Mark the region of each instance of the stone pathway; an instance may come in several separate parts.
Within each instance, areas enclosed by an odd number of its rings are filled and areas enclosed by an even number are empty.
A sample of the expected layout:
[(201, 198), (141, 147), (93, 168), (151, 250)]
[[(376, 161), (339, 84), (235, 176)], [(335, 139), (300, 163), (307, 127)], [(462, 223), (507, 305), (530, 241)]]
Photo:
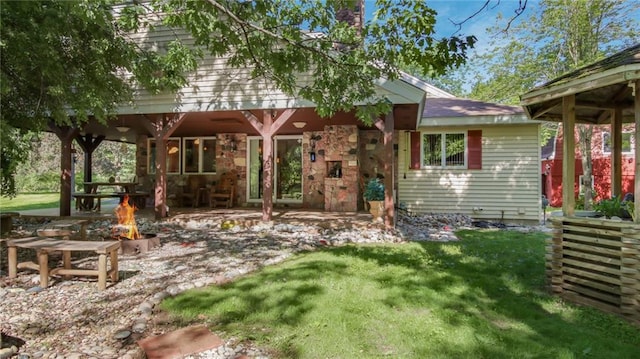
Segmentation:
[[(101, 358), (138, 358), (145, 357), (135, 342), (142, 338), (162, 333), (154, 320), (154, 307), (163, 299), (189, 289), (225, 282), (268, 265), (280, 262), (297, 252), (328, 245), (339, 245), (350, 242), (401, 242), (405, 239), (447, 241), (456, 240), (453, 230), (471, 225), (470, 219), (464, 216), (445, 216), (435, 215), (415, 217), (402, 216), (395, 231), (385, 231), (378, 225), (363, 223), (335, 228), (329, 223), (310, 223), (306, 220), (274, 224), (259, 222), (244, 226), (234, 221), (217, 221), (185, 215), (172, 217), (171, 221), (157, 223), (149, 220), (138, 219), (140, 233), (150, 232), (157, 233), (161, 241), (161, 247), (141, 255), (120, 255), (119, 260), (120, 281), (112, 286), (109, 282), (106, 291), (98, 291), (95, 280), (53, 278), (48, 288), (40, 288), (38, 274), (32, 271), (20, 271), (17, 279), (8, 279), (6, 275), (6, 248), (0, 245), (0, 291), (0, 328), (6, 334), (18, 337), (26, 342), (19, 350), (19, 358), (54, 358), (58, 359)], [(259, 348), (246, 347), (231, 338), (222, 338), (227, 341), (220, 347), (188, 358), (268, 358)], [(109, 238), (112, 222), (105, 220), (91, 223), (88, 238)], [(11, 236), (16, 237), (30, 236), (41, 223), (20, 219), (21, 223)], [(96, 263), (94, 259), (74, 258), (74, 265), (90, 267)], [(33, 255), (33, 251), (21, 251), (20, 256)]]

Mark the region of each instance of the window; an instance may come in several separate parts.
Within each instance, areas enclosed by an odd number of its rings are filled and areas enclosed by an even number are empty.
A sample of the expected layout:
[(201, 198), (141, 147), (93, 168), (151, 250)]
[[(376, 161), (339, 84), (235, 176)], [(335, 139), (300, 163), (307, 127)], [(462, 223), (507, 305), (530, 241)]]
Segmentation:
[(184, 173), (215, 173), (216, 167), (215, 145), (216, 145), (215, 137), (206, 138), (204, 137), (200, 137), (196, 138), (184, 138), (183, 143), (183, 153)]
[[(632, 133), (627, 132), (623, 132), (621, 137), (622, 139), (622, 153), (631, 153), (634, 149), (634, 142), (633, 138)], [(611, 145), (611, 137), (610, 132), (602, 132), (602, 142), (603, 150), (602, 148), (603, 153), (611, 153), (612, 150)]]
[(466, 133), (422, 133), (422, 167), (465, 167), (466, 141)]
[[(180, 138), (169, 138), (167, 141), (167, 145), (166, 168), (168, 174), (180, 174)], [(153, 139), (148, 139), (148, 173), (153, 175), (156, 171), (156, 141)]]

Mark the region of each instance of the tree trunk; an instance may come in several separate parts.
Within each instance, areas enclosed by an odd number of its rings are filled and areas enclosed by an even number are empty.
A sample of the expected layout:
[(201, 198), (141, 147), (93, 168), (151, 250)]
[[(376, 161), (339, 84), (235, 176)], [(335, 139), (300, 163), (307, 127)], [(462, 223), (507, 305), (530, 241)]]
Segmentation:
[(583, 174), (582, 186), (584, 198), (584, 210), (591, 210), (592, 208), (593, 193), (592, 189), (593, 185), (592, 180), (592, 165), (591, 144), (593, 129), (592, 125), (578, 125), (578, 144), (581, 155)]

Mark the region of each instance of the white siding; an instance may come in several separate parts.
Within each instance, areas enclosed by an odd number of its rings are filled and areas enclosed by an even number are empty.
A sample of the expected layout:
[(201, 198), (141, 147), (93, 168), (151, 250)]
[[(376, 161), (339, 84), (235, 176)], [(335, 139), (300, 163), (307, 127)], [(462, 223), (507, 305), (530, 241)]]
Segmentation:
[[(252, 78), (250, 67), (233, 68), (227, 65), (228, 58), (215, 58), (207, 54), (199, 62), (198, 69), (188, 76), (190, 83), (175, 94), (164, 94), (152, 95), (142, 88), (138, 89), (133, 104), (123, 105), (118, 109), (119, 114), (139, 113), (192, 112), (248, 109), (281, 108), (296, 108), (315, 107), (313, 103), (307, 100), (286, 95), (263, 78)], [(388, 98), (392, 103), (419, 103), (424, 99), (425, 91), (405, 81), (387, 81), (382, 79), (377, 82), (377, 95)], [(169, 42), (179, 38), (190, 45), (194, 42), (185, 32), (181, 32), (158, 25), (153, 32), (135, 34), (130, 37), (141, 43), (143, 47), (162, 51)], [(306, 86), (311, 80), (309, 76), (301, 73), (298, 77), (298, 87)]]
[(407, 169), (407, 162), (410, 158), (410, 150), (407, 146), (409, 137), (401, 134), (399, 139), (400, 147), (398, 162), (398, 201), (406, 205), (410, 211), (418, 213), (459, 213), (468, 215), (475, 219), (498, 220), (503, 219), (508, 222), (534, 222), (538, 223), (542, 220), (541, 199), (539, 124), (520, 124), (518, 125), (501, 125), (478, 127), (437, 127), (421, 128), (425, 131), (444, 131), (457, 132), (468, 130), (482, 130), (482, 170), (452, 169), (431, 169), (411, 170)]

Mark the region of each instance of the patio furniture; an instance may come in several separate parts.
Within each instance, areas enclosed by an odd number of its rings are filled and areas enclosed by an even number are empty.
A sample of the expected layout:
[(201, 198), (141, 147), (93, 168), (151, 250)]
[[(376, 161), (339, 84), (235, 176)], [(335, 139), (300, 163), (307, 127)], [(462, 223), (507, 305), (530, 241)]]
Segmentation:
[(234, 204), (236, 194), (237, 174), (234, 170), (226, 173), (222, 174), (217, 184), (212, 189), (209, 197), (210, 201), (210, 207), (216, 207), (219, 205), (223, 205), (227, 208), (231, 208)]
[(199, 198), (199, 193), (200, 189), (206, 187), (205, 183), (206, 181), (205, 177), (196, 175), (188, 176), (187, 183), (183, 188), (182, 191), (178, 196), (179, 204), (182, 207), (189, 205), (193, 207), (197, 207)]
[[(49, 276), (59, 274), (64, 276), (75, 275), (98, 276), (98, 290), (106, 290), (106, 281), (108, 275), (113, 284), (118, 281), (118, 250), (120, 246), (120, 241), (103, 241), (99, 242), (89, 241), (61, 240), (49, 238), (27, 237), (28, 238), (12, 239), (6, 240), (8, 251), (8, 264), (9, 278), (16, 278), (17, 270), (23, 268), (38, 270), (40, 275), (40, 286), (44, 288), (48, 286)], [(97, 269), (83, 269), (71, 267), (71, 252), (89, 251), (98, 254), (98, 262)], [(29, 262), (17, 262), (17, 248), (28, 248), (36, 250), (39, 263)], [(51, 251), (63, 251), (63, 267), (49, 269), (48, 256)], [(107, 271), (107, 257), (111, 268)]]

